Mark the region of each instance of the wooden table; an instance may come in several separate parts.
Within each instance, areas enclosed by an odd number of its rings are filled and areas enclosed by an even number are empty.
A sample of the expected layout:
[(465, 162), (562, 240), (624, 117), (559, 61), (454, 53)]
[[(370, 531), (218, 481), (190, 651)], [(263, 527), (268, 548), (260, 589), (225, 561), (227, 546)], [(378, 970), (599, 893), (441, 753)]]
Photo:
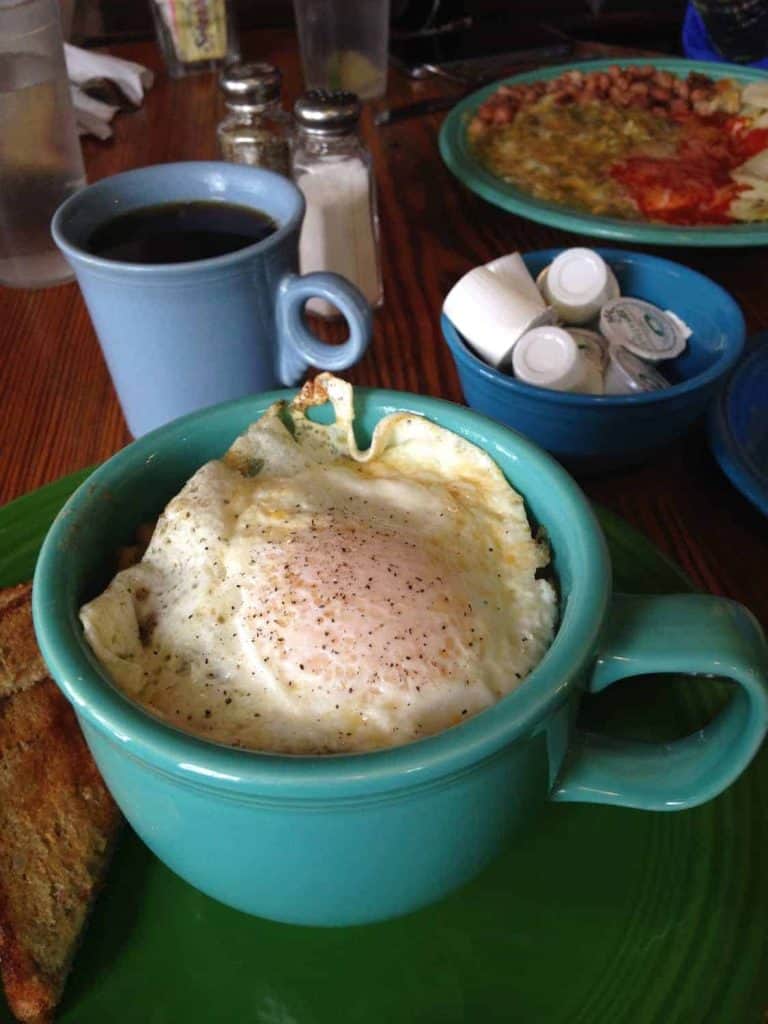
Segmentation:
[[(404, 389), (462, 401), (457, 376), (439, 330), (438, 315), (444, 295), (459, 276), (474, 265), (510, 251), (582, 243), (584, 239), (517, 218), (482, 201), (453, 179), (441, 162), (436, 145), (441, 113), (376, 129), (368, 111), (364, 130), (374, 156), (381, 214), (385, 303), (376, 318), (373, 343), (361, 364), (345, 375), (355, 383)], [(0, 503), (74, 470), (105, 459), (130, 440), (79, 289), (74, 283), (41, 291), (0, 290)], [(730, 485), (709, 452), (703, 430), (699, 427), (645, 467), (581, 482), (588, 494), (634, 524), (683, 567), (700, 589), (733, 597), (747, 604), (768, 628), (768, 532), (765, 519)], [(114, 141), (84, 140), (89, 181), (130, 168), (170, 161), (216, 157), (215, 127), (222, 112), (214, 75), (168, 80), (153, 42), (114, 47), (112, 52), (150, 65), (159, 75), (141, 110), (116, 117)], [(768, 254), (762, 250), (662, 250), (658, 251), (706, 273), (732, 292), (742, 306), (750, 333), (768, 327)], [(270, 30), (245, 37), (245, 55), (274, 61), (284, 72), (286, 101), (291, 104), (301, 86), (296, 43), (291, 32)], [(392, 72), (387, 102), (394, 105), (452, 89), (440, 83), (415, 84)]]

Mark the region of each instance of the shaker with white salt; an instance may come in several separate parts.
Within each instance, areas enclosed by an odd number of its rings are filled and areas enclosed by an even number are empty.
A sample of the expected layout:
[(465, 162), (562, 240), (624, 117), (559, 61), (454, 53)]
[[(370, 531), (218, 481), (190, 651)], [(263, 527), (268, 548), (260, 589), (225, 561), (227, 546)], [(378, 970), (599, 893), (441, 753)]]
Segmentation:
[[(378, 224), (371, 157), (357, 133), (361, 103), (353, 93), (310, 90), (297, 99), (294, 110), (297, 131), (292, 160), (293, 179), (304, 195), (307, 206), (300, 237), (299, 254), (301, 272), (329, 271), (341, 274), (356, 285), (374, 309), (382, 304), (382, 291), (378, 239)], [(315, 298), (308, 303), (308, 309), (323, 316), (335, 316), (336, 310), (323, 299)]]

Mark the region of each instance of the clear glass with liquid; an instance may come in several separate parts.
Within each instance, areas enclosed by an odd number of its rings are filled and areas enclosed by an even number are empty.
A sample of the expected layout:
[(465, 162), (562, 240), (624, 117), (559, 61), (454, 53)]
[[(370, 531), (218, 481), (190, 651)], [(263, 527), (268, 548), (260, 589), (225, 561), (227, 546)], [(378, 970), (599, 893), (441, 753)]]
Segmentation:
[(85, 185), (85, 175), (65, 64), (58, 7), (54, 0), (0, 0), (0, 285), (29, 288), (44, 287), (73, 278), (73, 272), (53, 242), (50, 231), (51, 216), (63, 200)]
[(386, 89), (390, 0), (294, 0), (294, 6), (306, 89), (342, 90), (354, 92), (362, 101), (382, 96)]

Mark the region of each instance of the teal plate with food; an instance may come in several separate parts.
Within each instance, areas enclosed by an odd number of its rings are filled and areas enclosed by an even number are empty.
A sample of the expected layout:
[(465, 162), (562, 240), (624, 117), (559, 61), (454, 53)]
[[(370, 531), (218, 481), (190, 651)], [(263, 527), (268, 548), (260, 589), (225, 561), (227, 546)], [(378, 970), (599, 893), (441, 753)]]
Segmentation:
[[(524, 842), (511, 846), (472, 883), (435, 905), (402, 918), (375, 925), (330, 930), (277, 924), (234, 911), (196, 891), (163, 866), (128, 828), (124, 831), (71, 972), (57, 1018), (62, 1024), (244, 1022), (310, 1024), (524, 1022), (528, 1024), (685, 1024), (708, 1021), (761, 1024), (768, 1000), (768, 874), (760, 867), (768, 841), (768, 753), (764, 748), (741, 778), (715, 800), (678, 814), (657, 814), (597, 805), (549, 804)], [(585, 725), (642, 740), (668, 740), (708, 722), (725, 698), (727, 686), (660, 677), (619, 684), (581, 705)], [(0, 585), (8, 586), (31, 578), (40, 544), (57, 511), (88, 473), (77, 473), (0, 509)], [(641, 536), (608, 511), (597, 510), (611, 553), (616, 587), (646, 594), (691, 589), (684, 575)], [(0, 996), (0, 1022), (13, 1021)]]
[(520, 74), (476, 91), (452, 108), (440, 131), (440, 152), (449, 170), (472, 191), (504, 210), (567, 231), (630, 242), (695, 246), (752, 246), (768, 244), (768, 73), (755, 69), (670, 58), (636, 59), (574, 62)]

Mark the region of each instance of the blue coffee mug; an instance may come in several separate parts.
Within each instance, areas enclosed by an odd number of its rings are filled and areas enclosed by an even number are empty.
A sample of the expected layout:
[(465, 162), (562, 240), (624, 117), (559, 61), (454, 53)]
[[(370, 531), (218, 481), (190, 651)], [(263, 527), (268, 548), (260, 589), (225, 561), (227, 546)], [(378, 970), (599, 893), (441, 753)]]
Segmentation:
[[(370, 340), (372, 319), (369, 304), (352, 284), (332, 273), (297, 274), (299, 233), (306, 206), (301, 191), (284, 177), (265, 170), (221, 162), (186, 162), (141, 168), (101, 180), (70, 197), (55, 213), (51, 226), (54, 240), (74, 269), (131, 433), (137, 437), (179, 416), (222, 401), (297, 383), (309, 365), (340, 372), (360, 359)], [(203, 200), (240, 204), (264, 212), (276, 222), (278, 230), (259, 242), (223, 256), (183, 263), (152, 265), (104, 259), (86, 250), (93, 231), (117, 215), (152, 205)], [(304, 322), (304, 302), (318, 296), (337, 306), (349, 323), (349, 337), (342, 345), (328, 345), (315, 338)]]

